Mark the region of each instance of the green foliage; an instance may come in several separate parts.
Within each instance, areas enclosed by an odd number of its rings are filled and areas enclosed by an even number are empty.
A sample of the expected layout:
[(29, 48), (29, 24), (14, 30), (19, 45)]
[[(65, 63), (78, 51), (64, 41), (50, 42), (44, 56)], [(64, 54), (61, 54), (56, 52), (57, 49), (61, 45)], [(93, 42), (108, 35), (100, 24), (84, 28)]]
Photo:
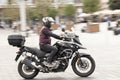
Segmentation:
[(83, 2), (83, 11), (87, 13), (92, 13), (98, 11), (100, 8), (99, 3), (100, 5), (100, 0), (82, 0)]
[(109, 5), (110, 9), (115, 10), (116, 9), (120, 9), (120, 0), (110, 0), (109, 3)]
[(27, 12), (28, 16), (27, 14), (28, 19), (32, 19), (36, 17), (40, 19), (45, 16), (49, 16), (54, 17), (57, 15), (57, 10), (54, 8), (53, 7), (51, 4), (52, 3), (46, 2), (41, 2), (39, 3), (38, 3), (36, 7), (32, 8), (29, 7), (27, 10)]
[(48, 11), (48, 16), (50, 16), (54, 18), (55, 18), (55, 17), (58, 13), (58, 11), (54, 8), (49, 8)]
[(41, 17), (41, 16), (37, 9), (35, 8), (28, 8), (27, 11), (27, 19), (30, 19), (28, 20), (36, 18), (40, 19)]
[(63, 9), (63, 14), (66, 16), (73, 16), (76, 12), (76, 7), (71, 4), (69, 4), (65, 5), (65, 7)]

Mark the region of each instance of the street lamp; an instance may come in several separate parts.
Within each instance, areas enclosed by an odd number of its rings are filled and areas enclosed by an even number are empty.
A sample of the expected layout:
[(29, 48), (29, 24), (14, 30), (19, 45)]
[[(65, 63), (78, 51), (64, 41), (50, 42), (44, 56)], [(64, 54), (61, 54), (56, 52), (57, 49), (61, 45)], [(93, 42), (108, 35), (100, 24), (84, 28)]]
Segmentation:
[[(59, 6), (59, 4), (58, 0), (55, 0), (54, 3), (56, 9), (58, 10)], [(59, 24), (60, 23), (59, 18), (59, 16), (56, 16), (55, 19), (57, 24)]]
[(24, 31), (26, 30), (26, 1), (28, 0), (20, 0), (20, 20), (21, 26), (21, 30)]

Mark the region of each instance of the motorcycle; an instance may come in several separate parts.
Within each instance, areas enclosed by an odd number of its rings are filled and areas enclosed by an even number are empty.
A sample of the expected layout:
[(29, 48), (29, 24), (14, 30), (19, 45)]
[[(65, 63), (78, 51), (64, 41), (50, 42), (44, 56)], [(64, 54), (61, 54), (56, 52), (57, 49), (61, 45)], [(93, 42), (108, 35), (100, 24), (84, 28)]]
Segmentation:
[(83, 45), (80, 43), (79, 36), (76, 35), (72, 33), (65, 33), (64, 36), (67, 37), (62, 40), (56, 42), (53, 46), (54, 46), (59, 49), (58, 50), (56, 54), (52, 59), (55, 64), (56, 62), (56, 65), (52, 67), (46, 66), (45, 62), (47, 61), (47, 58), (49, 55), (50, 54), (44, 51), (39, 50), (41, 49), (30, 47), (28, 47), (24, 45), (25, 41), (25, 37), (21, 35), (9, 35), (8, 37), (8, 41), (9, 45), (11, 45), (19, 48), (19, 51), (17, 53), (17, 57), (16, 55), (15, 61), (18, 61), (19, 58), (18, 68), (18, 72), (20, 76), (26, 79), (32, 79), (37, 76), (39, 72), (47, 73), (52, 72), (56, 73), (59, 72), (64, 72), (67, 68), (70, 61), (70, 59), (72, 59), (71, 62), (72, 69), (76, 75), (83, 77), (86, 77), (90, 75), (94, 72), (95, 68), (95, 62), (93, 58), (92, 58), (90, 54), (82, 53), (81, 53), (77, 50), (82, 49), (87, 49), (81, 46)]

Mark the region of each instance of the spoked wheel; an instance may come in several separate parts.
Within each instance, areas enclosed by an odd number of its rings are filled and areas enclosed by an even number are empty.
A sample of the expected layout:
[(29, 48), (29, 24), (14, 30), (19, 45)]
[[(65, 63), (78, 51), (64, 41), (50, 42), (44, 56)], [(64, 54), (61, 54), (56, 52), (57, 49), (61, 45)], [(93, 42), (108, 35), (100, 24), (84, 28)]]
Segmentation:
[(18, 65), (18, 71), (21, 76), (26, 79), (32, 79), (38, 74), (39, 70), (37, 69), (33, 69), (24, 64), (20, 62)]
[(78, 58), (77, 56), (73, 58), (72, 63), (72, 68), (75, 73), (79, 76), (84, 77), (86, 77), (90, 75), (94, 72), (95, 68), (95, 62), (91, 56), (85, 56)]

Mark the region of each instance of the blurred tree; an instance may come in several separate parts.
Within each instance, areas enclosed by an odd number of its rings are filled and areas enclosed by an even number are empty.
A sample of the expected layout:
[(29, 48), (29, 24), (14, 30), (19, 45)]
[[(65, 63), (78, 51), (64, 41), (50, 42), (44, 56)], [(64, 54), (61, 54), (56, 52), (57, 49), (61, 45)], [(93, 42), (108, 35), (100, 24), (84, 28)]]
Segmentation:
[(63, 15), (64, 17), (63, 18), (65, 21), (64, 22), (66, 26), (66, 30), (71, 30), (71, 27), (73, 27), (75, 19), (76, 7), (71, 4), (66, 4), (66, 6), (65, 4), (61, 10), (62, 17)]
[(12, 1), (14, 0), (8, 0), (8, 4), (12, 4)]
[(100, 0), (82, 0), (83, 4), (83, 12), (88, 13), (92, 13), (98, 11), (100, 9), (100, 5), (98, 4), (100, 4)]
[(41, 18), (41, 14), (39, 12), (36, 8), (27, 8), (27, 19), (29, 20), (33, 19), (31, 20), (35, 20), (37, 17), (37, 19)]
[(120, 9), (120, 0), (109, 0), (109, 5), (110, 9), (115, 10), (116, 9)]
[(45, 16), (49, 16), (54, 17), (57, 15), (57, 10), (54, 8), (53, 7), (49, 1), (47, 2), (41, 2), (37, 3), (36, 7), (32, 8), (30, 6), (27, 10), (27, 15), (28, 19), (32, 19), (36, 17), (40, 19)]
[(76, 12), (76, 7), (71, 4), (68, 4), (64, 6), (63, 9), (63, 13), (67, 18), (71, 20), (74, 16)]
[(64, 6), (63, 11), (64, 15), (69, 16), (73, 16), (76, 12), (76, 7), (71, 4), (68, 4)]
[(51, 7), (51, 8), (48, 9), (48, 16), (50, 16), (54, 18), (55, 18), (56, 15), (57, 17), (58, 11), (56, 9)]

